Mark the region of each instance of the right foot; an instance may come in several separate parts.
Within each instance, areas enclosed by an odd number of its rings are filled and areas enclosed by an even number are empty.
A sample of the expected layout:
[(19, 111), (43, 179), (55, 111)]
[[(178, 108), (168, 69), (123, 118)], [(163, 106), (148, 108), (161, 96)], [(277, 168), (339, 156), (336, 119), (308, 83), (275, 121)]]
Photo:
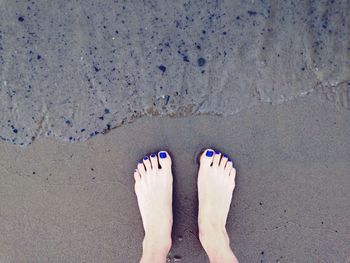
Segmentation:
[(226, 230), (226, 222), (231, 202), (233, 191), (235, 187), (235, 181), (236, 171), (227, 155), (223, 155), (219, 152), (215, 152), (208, 148), (202, 155), (200, 159), (200, 166), (198, 176), (198, 189), (199, 209), (198, 213), (199, 237), (203, 247), (207, 253), (211, 262), (238, 262), (230, 248), (229, 239)]

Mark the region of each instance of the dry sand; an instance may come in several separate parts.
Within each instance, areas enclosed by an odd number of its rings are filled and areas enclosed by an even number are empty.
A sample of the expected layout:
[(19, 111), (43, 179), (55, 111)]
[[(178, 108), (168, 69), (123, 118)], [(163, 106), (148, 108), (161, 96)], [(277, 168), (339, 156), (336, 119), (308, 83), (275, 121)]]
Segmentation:
[(173, 237), (174, 243), (170, 256), (172, 263), (175, 256), (180, 256), (183, 262), (195, 263), (208, 262), (198, 240), (196, 220), (197, 208), (196, 174), (197, 170), (196, 156), (202, 147), (211, 146), (227, 153), (233, 158), (238, 171), (237, 184), (228, 221), (228, 231), (232, 241), (232, 246), (240, 262), (340, 262), (350, 262), (350, 173), (350, 116), (348, 111), (308, 95), (296, 101), (276, 106), (261, 104), (231, 117), (203, 116), (180, 118), (142, 118), (131, 124), (125, 125), (104, 135), (99, 135), (87, 141), (73, 144), (52, 139), (41, 139), (24, 149), (3, 142), (0, 146), (1, 157), (0, 162), (0, 263), (42, 262), (137, 262), (140, 256), (143, 233), (133, 186), (132, 173), (138, 159), (147, 153), (160, 149), (168, 149), (174, 159), (174, 220)]

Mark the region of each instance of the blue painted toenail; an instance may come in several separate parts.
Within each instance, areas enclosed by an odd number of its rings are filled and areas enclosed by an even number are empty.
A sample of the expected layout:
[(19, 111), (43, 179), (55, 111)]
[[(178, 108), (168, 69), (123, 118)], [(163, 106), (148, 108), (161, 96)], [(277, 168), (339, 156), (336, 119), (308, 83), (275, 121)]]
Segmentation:
[(161, 152), (159, 155), (161, 159), (162, 158), (163, 159), (167, 157), (167, 154), (165, 152)]
[(220, 151), (216, 150), (215, 153), (216, 154), (220, 154)]
[(146, 156), (142, 159), (147, 160), (148, 160), (148, 157)]
[(209, 150), (206, 152), (206, 156), (208, 157), (212, 157), (213, 155), (213, 151)]
[(223, 157), (225, 158), (229, 158), (228, 155), (224, 154)]
[(154, 154), (151, 154), (151, 157), (154, 157), (152, 158), (156, 157), (156, 154), (152, 153)]
[(142, 163), (142, 160), (140, 160), (136, 161), (140, 164)]

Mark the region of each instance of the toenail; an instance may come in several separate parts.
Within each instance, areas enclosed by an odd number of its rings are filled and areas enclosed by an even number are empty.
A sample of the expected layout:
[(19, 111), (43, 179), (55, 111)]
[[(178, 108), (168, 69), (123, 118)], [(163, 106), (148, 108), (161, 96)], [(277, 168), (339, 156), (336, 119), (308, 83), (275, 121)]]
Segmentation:
[(151, 157), (154, 157), (152, 158), (156, 157), (156, 154), (152, 153), (154, 154), (151, 154)]
[(148, 158), (146, 155), (143, 159), (143, 160), (147, 160)]
[(162, 158), (163, 159), (167, 157), (167, 154), (165, 152), (161, 152), (159, 155), (161, 159)]
[(142, 160), (140, 160), (136, 161), (140, 164), (142, 163)]
[(216, 150), (215, 153), (216, 154), (220, 154), (220, 151)]
[(229, 158), (228, 155), (224, 154), (223, 157), (225, 158)]
[(206, 152), (206, 156), (208, 157), (212, 157), (213, 155), (213, 151), (209, 150)]

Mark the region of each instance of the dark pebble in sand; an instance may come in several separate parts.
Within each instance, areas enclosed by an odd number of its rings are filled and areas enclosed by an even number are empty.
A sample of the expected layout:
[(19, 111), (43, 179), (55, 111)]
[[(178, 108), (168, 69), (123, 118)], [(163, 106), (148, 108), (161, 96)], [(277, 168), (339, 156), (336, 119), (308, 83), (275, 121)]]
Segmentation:
[(174, 258), (174, 262), (178, 262), (182, 261), (182, 260), (181, 256), (175, 255)]
[(166, 71), (166, 67), (164, 65), (160, 65), (158, 68), (164, 73)]
[(204, 58), (199, 58), (197, 62), (198, 63), (198, 67), (199, 65), (200, 67), (205, 65), (206, 61)]
[(167, 95), (165, 97), (165, 101), (166, 99), (165, 105), (167, 105), (170, 99), (170, 97), (171, 96)]

